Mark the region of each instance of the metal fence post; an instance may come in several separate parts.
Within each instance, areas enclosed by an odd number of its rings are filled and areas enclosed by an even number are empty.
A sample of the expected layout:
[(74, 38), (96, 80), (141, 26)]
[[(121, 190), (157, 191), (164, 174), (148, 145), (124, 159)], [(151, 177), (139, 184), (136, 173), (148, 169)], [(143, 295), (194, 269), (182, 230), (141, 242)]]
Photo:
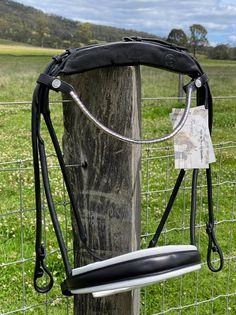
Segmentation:
[[(95, 127), (80, 111), (75, 104), (63, 104), (64, 118), (64, 134), (63, 139), (64, 155), (66, 163), (81, 166), (70, 168), (70, 179), (72, 183), (74, 194), (81, 212), (88, 239), (89, 246), (102, 257), (107, 258), (138, 249), (140, 240), (140, 181), (139, 177), (140, 165), (140, 146), (123, 143), (105, 134)], [(140, 73), (139, 67), (113, 67), (95, 70), (80, 74), (62, 77), (63, 79), (72, 84), (83, 102), (93, 114), (97, 118), (104, 124), (114, 130), (124, 135), (139, 138), (140, 134), (140, 104), (141, 100)], [(108, 315), (139, 315), (139, 290), (133, 292), (123, 293), (113, 296), (95, 299), (90, 295), (75, 296), (74, 314), (93, 315), (97, 314)], [(74, 249), (75, 265), (79, 266), (87, 264), (93, 261), (78, 240), (75, 226), (74, 228)]]

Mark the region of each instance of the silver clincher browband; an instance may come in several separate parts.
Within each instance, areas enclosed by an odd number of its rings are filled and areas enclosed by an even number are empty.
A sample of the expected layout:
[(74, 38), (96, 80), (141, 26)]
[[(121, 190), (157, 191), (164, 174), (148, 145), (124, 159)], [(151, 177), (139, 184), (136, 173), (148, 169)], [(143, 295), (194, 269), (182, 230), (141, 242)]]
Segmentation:
[(88, 110), (77, 94), (72, 86), (64, 82), (57, 78), (50, 77), (44, 74), (42, 74), (37, 81), (38, 83), (45, 84), (50, 87), (56, 91), (67, 92), (65, 93), (69, 94), (75, 103), (90, 121), (91, 121), (100, 129), (111, 136), (121, 141), (133, 144), (150, 144), (163, 142), (168, 140), (176, 135), (181, 129), (184, 125), (187, 119), (191, 105), (192, 92), (198, 88), (202, 87), (203, 84), (207, 82), (207, 77), (205, 74), (201, 77), (197, 78), (197, 79), (185, 86), (186, 96), (186, 105), (182, 116), (178, 123), (172, 131), (168, 134), (164, 136), (159, 138), (149, 139), (134, 139), (126, 137), (114, 131), (107, 127), (96, 119)]

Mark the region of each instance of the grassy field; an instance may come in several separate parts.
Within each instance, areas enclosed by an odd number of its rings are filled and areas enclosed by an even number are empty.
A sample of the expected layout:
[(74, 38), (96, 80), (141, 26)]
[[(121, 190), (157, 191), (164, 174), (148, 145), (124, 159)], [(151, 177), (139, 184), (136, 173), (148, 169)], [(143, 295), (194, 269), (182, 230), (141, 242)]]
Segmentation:
[[(0, 42), (0, 67), (3, 74), (0, 78), (0, 149), (0, 282), (1, 289), (0, 298), (0, 313), (6, 314), (19, 310), (18, 314), (62, 314), (71, 313), (73, 299), (61, 299), (59, 285), (63, 277), (63, 269), (51, 223), (46, 224), (45, 241), (48, 253), (48, 264), (54, 272), (55, 286), (48, 295), (39, 295), (33, 290), (32, 279), (34, 264), (34, 245), (35, 223), (32, 162), (31, 157), (30, 122), (30, 100), (37, 77), (57, 51), (36, 49), (31, 47), (11, 46), (11, 43)], [(213, 275), (206, 267), (206, 259), (207, 239), (205, 231), (205, 224), (207, 217), (207, 200), (204, 173), (199, 174), (199, 182), (197, 224), (197, 243), (202, 256), (203, 265), (201, 271), (142, 290), (141, 315), (157, 314), (180, 315), (236, 314), (236, 223), (235, 219), (236, 133), (236, 99), (217, 99), (214, 103), (214, 126), (212, 135), (217, 161), (213, 166), (214, 200), (215, 215), (217, 222), (216, 231), (226, 259), (224, 271)], [(142, 172), (142, 234), (153, 233), (164, 209), (178, 172), (174, 170), (172, 141), (150, 147), (143, 147)], [(191, 174), (188, 172), (165, 230), (160, 239), (160, 244), (180, 244), (189, 242), (188, 222), (189, 218)], [(168, 116), (172, 108), (181, 106), (177, 101), (155, 100), (144, 100), (142, 108), (142, 132), (144, 137), (154, 137), (168, 132), (171, 127)], [(203, 60), (202, 65), (209, 76), (213, 96), (224, 96), (235, 95), (236, 77), (236, 62), (213, 61)], [(177, 96), (178, 76), (155, 69), (142, 68), (142, 97)], [(58, 169), (52, 167), (49, 174), (52, 179), (52, 188), (59, 215), (68, 244), (71, 249), (71, 231), (69, 227), (69, 205), (64, 203), (65, 198), (63, 186)], [(61, 106), (52, 105), (52, 115), (59, 138), (63, 135)], [(23, 103), (16, 105), (2, 103), (18, 101)], [(56, 165), (52, 156), (49, 160), (49, 165)], [(142, 238), (142, 247), (149, 240)], [(46, 151), (53, 152), (49, 144)], [(53, 98), (59, 100), (59, 94)], [(49, 219), (46, 212), (45, 220)]]
[(33, 46), (20, 43), (7, 40), (0, 39), (0, 55), (24, 56), (52, 56), (60, 53), (62, 51), (60, 50), (59, 50), (48, 48), (35, 47)]

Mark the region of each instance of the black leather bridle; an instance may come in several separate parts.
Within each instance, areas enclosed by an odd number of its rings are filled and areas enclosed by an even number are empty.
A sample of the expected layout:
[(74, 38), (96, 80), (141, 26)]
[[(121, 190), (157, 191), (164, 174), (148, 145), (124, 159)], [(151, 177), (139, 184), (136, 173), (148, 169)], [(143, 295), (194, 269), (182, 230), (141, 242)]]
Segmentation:
[[(150, 275), (156, 274), (169, 265), (174, 253), (166, 251), (162, 256), (166, 255), (165, 266), (159, 267), (161, 263), (155, 253), (150, 256), (144, 256), (138, 253), (135, 259), (130, 256), (124, 256), (124, 260), (107, 265), (91, 271), (87, 271), (81, 275), (73, 275), (67, 253), (67, 249), (63, 239), (56, 213), (50, 188), (44, 142), (40, 132), (40, 121), (43, 116), (52, 141), (60, 166), (78, 229), (81, 241), (90, 254), (99, 260), (100, 259), (89, 247), (78, 207), (75, 201), (60, 147), (56, 136), (50, 116), (49, 101), (49, 90), (61, 92), (71, 97), (81, 107), (80, 100), (73, 87), (59, 78), (60, 75), (68, 75), (80, 73), (99, 68), (113, 66), (123, 66), (146, 65), (181, 74), (188, 75), (191, 79), (190, 83), (185, 86), (186, 93), (196, 91), (197, 97), (196, 105), (205, 105), (209, 114), (209, 127), (210, 133), (212, 128), (212, 99), (206, 76), (198, 63), (184, 48), (157, 40), (129, 37), (120, 42), (111, 43), (100, 45), (95, 45), (77, 49), (68, 49), (62, 54), (53, 58), (53, 60), (39, 77), (33, 96), (32, 109), (32, 140), (35, 186), (36, 216), (36, 259), (34, 277), (34, 288), (41, 293), (49, 292), (53, 285), (53, 277), (44, 262), (45, 256), (45, 250), (42, 241), (42, 212), (40, 184), (42, 178), (46, 197), (50, 213), (66, 272), (66, 279), (62, 284), (62, 293), (68, 295), (72, 294), (77, 288), (108, 284), (117, 281), (129, 280), (130, 273), (132, 273), (132, 279), (144, 276), (148, 273)], [(215, 237), (214, 228), (211, 170), (210, 166), (206, 171), (208, 198), (208, 221), (206, 226), (209, 242), (207, 256), (207, 264), (211, 271), (215, 272), (221, 270), (223, 266), (223, 256)], [(149, 248), (155, 247), (173, 205), (186, 171), (181, 169), (168, 203), (155, 233), (149, 244)], [(195, 246), (195, 224), (198, 169), (194, 169), (192, 176), (192, 190), (190, 224), (190, 244)], [(177, 268), (181, 268), (185, 264), (200, 264), (200, 257), (198, 251), (180, 251), (175, 253)], [(45, 273), (50, 277), (47, 285), (42, 287), (37, 284), (38, 278), (42, 277)], [(211, 252), (219, 253), (219, 265), (216, 269), (211, 261)], [(117, 278), (106, 278), (107, 273), (102, 272), (104, 267), (112, 269)], [(130, 139), (121, 139), (122, 140), (137, 143), (146, 143), (159, 142), (152, 138), (152, 142)], [(151, 270), (140, 271), (145, 264), (146, 267), (150, 262)], [(121, 263), (125, 271), (117, 276)], [(81, 108), (89, 119), (93, 120), (83, 107)], [(134, 265), (138, 273), (133, 273)], [(168, 266), (171, 270), (176, 266)], [(100, 127), (98, 122), (93, 122)]]

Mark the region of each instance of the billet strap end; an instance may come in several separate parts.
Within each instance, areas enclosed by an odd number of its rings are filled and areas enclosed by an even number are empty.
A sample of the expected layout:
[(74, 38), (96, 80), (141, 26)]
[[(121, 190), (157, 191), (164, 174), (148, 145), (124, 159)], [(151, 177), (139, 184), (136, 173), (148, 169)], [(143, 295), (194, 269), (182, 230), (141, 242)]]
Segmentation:
[[(208, 235), (208, 243), (207, 260), (207, 264), (209, 268), (212, 272), (218, 272), (223, 268), (224, 262), (223, 254), (221, 249), (220, 246), (219, 246), (214, 233), (214, 224), (210, 222), (206, 224), (206, 231)], [(219, 265), (220, 266), (216, 267), (213, 266), (211, 257), (212, 253), (217, 253), (219, 256)]]
[[(46, 256), (44, 246), (41, 244), (39, 253), (37, 253), (36, 258), (35, 268), (34, 275), (34, 287), (37, 292), (42, 293), (46, 293), (50, 291), (53, 286), (54, 281), (51, 273), (44, 263), (44, 260)], [(44, 286), (39, 286), (37, 283), (38, 279), (43, 277), (45, 274), (48, 275), (49, 279), (49, 283)]]
[(42, 73), (39, 77), (37, 81), (38, 84), (41, 84), (47, 86), (48, 88), (57, 92), (61, 92), (65, 93), (69, 95), (74, 89), (71, 85), (63, 81), (56, 77), (55, 77)]

